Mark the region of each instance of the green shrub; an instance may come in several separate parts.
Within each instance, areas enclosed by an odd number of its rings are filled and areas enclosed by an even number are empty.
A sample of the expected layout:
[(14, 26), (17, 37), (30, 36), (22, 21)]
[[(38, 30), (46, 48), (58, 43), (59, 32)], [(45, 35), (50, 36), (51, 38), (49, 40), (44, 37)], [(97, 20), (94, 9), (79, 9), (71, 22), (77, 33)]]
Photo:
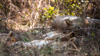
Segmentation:
[(50, 20), (54, 17), (55, 17), (56, 13), (57, 14), (59, 10), (54, 8), (55, 7), (50, 6), (47, 8), (43, 8), (43, 12), (44, 11), (42, 15), (40, 15), (41, 20), (40, 18), (41, 21)]

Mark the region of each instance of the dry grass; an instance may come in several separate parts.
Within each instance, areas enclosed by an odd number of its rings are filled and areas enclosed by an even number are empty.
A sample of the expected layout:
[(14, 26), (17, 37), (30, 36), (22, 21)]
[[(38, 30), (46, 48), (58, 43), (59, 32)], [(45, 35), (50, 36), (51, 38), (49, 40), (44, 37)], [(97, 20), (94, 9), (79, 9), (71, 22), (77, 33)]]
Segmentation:
[[(21, 44), (13, 45), (9, 45), (7, 46), (8, 43), (3, 43), (1, 40), (0, 45), (1, 51), (0, 49), (1, 56), (7, 56), (5, 55), (9, 56), (13, 56), (11, 55), (16, 56), (99, 56), (100, 54), (99, 55), (100, 51), (100, 46), (99, 42), (100, 43), (99, 39), (100, 39), (98, 36), (99, 36), (99, 30), (96, 31), (95, 29), (96, 33), (94, 32), (96, 34), (95, 37), (94, 37), (90, 35), (83, 35), (87, 32), (83, 32), (85, 33), (81, 35), (81, 33), (78, 33), (82, 31), (82, 30), (79, 31), (77, 31), (79, 32), (75, 31), (76, 34), (75, 37), (73, 37), (67, 41), (59, 41), (59, 39), (55, 41), (55, 40), (51, 42), (51, 43), (47, 45), (42, 47), (43, 48), (38, 49), (38, 47), (26, 47)], [(32, 40), (27, 41), (29, 38), (28, 38), (23, 35), (24, 36), (20, 36), (23, 37), (22, 41), (24, 41), (26, 43), (32, 41)], [(28, 33), (25, 33), (26, 36), (26, 34), (28, 35), (32, 35)], [(41, 40), (43, 40), (43, 38), (39, 40), (38, 38), (39, 42)], [(27, 38), (25, 41), (24, 38)], [(60, 37), (62, 37), (61, 35)], [(86, 37), (87, 36), (89, 37)], [(34, 38), (33, 40), (34, 41)]]

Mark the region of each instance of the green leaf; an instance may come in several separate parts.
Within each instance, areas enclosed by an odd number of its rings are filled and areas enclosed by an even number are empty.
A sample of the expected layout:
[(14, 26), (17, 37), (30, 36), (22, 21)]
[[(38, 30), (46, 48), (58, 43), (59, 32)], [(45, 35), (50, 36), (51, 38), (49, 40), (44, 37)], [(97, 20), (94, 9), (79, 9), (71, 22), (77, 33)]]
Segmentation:
[(27, 42), (31, 41), (27, 38), (24, 38), (22, 39), (26, 42)]
[(2, 6), (4, 5), (0, 4), (0, 8), (2, 8)]
[(91, 33), (92, 36), (95, 36), (95, 33)]

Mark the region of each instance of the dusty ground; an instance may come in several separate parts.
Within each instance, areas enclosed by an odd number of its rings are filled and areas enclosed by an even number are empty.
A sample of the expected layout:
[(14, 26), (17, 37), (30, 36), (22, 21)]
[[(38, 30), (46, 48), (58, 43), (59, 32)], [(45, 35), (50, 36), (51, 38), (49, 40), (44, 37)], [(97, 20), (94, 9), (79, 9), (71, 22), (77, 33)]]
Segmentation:
[[(6, 55), (10, 56), (14, 55), (12, 56), (100, 56), (100, 43), (99, 45), (100, 41), (99, 34), (100, 34), (100, 30), (98, 29), (82, 29), (78, 30), (80, 29), (74, 31), (73, 33), (69, 34), (64, 34), (58, 31), (55, 31), (57, 32), (52, 31), (49, 29), (43, 29), (45, 30), (40, 30), (30, 31), (32, 32), (28, 31), (23, 33), (17, 33), (13, 36), (8, 36), (8, 34), (7, 33), (3, 35), (2, 34), (4, 33), (1, 33), (0, 38), (2, 41), (0, 43), (1, 43), (0, 46), (1, 52), (0, 50), (1, 56), (6, 56)], [(50, 43), (43, 46), (39, 49), (37, 48), (39, 47), (34, 47), (34, 45), (34, 44), (38, 44), (38, 42), (41, 43), (41, 41), (50, 41)], [(32, 41), (36, 42), (32, 44), (33, 46), (30, 46), (29, 48), (28, 44), (25, 48), (24, 44), (19, 43), (16, 45), (14, 45), (12, 44), (18, 42), (31, 43), (31, 41)], [(46, 35), (44, 38), (44, 34), (47, 33), (48, 31), (49, 33), (47, 37)], [(50, 37), (50, 35), (54, 35), (55, 36)], [(9, 37), (10, 39), (7, 42), (7, 40)], [(3, 42), (2, 38), (5, 38)], [(55, 32), (54, 33), (49, 34), (51, 33), (50, 32)], [(42, 31), (46, 30), (45, 31), (45, 32)], [(37, 41), (37, 42), (34, 41), (38, 40)], [(59, 34), (60, 33), (62, 34)]]

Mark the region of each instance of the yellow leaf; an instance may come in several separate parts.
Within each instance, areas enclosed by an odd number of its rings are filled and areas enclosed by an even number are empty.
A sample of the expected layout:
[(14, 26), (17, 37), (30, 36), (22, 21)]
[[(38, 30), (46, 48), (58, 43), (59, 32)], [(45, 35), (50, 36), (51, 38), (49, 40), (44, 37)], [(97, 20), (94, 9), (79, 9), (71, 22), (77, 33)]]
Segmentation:
[(53, 9), (55, 8), (50, 6), (49, 9), (51, 10), (55, 10)]
[(70, 13), (66, 13), (69, 15), (70, 15)]
[(53, 2), (55, 2), (55, 0), (50, 0)]
[(47, 8), (42, 9), (45, 10), (47, 10)]
[(50, 18), (52, 16), (47, 15), (47, 18)]
[(66, 1), (69, 2), (70, 2), (70, 0)]
[(44, 15), (47, 15), (45, 12)]
[(28, 14), (24, 14), (27, 16), (28, 16)]
[(72, 16), (76, 15), (74, 14), (76, 13), (71, 13)]
[(76, 0), (73, 1), (76, 2)]
[(74, 0), (70, 0), (72, 1)]

